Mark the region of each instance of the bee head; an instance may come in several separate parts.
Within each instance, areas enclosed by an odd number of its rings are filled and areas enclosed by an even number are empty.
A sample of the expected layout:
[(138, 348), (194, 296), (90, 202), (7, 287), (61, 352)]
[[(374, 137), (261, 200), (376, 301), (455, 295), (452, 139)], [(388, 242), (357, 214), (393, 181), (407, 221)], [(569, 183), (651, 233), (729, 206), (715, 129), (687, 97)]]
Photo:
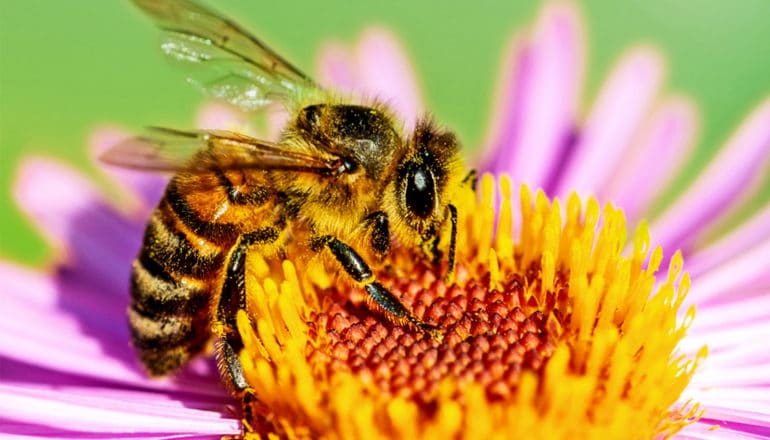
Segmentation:
[(420, 121), (407, 143), (409, 153), (398, 169), (396, 187), (396, 197), (403, 215), (409, 225), (425, 240), (434, 237), (445, 217), (446, 206), (450, 203), (447, 189), (452, 185), (450, 181), (456, 173), (458, 162), (458, 143), (454, 134), (437, 128), (428, 121)]

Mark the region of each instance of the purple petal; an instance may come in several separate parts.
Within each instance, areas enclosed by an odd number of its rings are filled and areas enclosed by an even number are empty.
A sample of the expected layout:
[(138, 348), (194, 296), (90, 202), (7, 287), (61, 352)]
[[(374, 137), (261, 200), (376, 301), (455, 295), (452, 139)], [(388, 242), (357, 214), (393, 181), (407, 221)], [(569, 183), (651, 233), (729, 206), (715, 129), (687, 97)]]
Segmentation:
[(565, 140), (570, 136), (576, 116), (576, 108), (582, 82), (584, 49), (581, 21), (577, 9), (571, 4), (550, 4), (542, 11), (534, 32), (530, 39), (512, 50), (512, 67), (507, 69), (503, 81), (505, 92), (499, 94), (502, 98), (495, 113), (497, 120), (492, 126), (492, 138), (485, 153), (488, 162), (482, 165), (481, 172), (509, 173), (515, 181), (524, 182), (535, 188), (543, 187), (548, 181), (560, 156), (564, 154)]
[(643, 212), (647, 210), (651, 203), (674, 178), (693, 151), (695, 134), (697, 130), (697, 109), (690, 100), (682, 97), (671, 97), (666, 99), (652, 116), (630, 151), (625, 154), (609, 184), (598, 191), (601, 200), (611, 200), (625, 212), (630, 224), (635, 224)]
[[(13, 336), (0, 340), (0, 359), (12, 359), (65, 374), (129, 385), (154, 388), (183, 389), (220, 396), (225, 394), (214, 370), (198, 368), (197, 374), (191, 367), (175, 380), (149, 380), (139, 368), (136, 356), (129, 344), (130, 338), (127, 327), (125, 312), (128, 296), (116, 298), (101, 291), (81, 285), (73, 286), (57, 279), (11, 265), (0, 263), (0, 278), (4, 283), (4, 292), (0, 314), (0, 334)], [(4, 377), (13, 373), (4, 369)]]
[(188, 397), (178, 400), (156, 392), (128, 391), (111, 388), (98, 389), (91, 387), (60, 387), (53, 389), (44, 386), (36, 387), (28, 385), (5, 384), (0, 384), (0, 412), (4, 417), (17, 423), (39, 424), (43, 420), (46, 426), (55, 427), (64, 431), (106, 433), (136, 432), (155, 433), (235, 434), (240, 432), (239, 423), (233, 418), (224, 416), (226, 409), (222, 403)]
[[(81, 311), (67, 312), (57, 302), (73, 295), (77, 292), (62, 292), (53, 279), (29, 272), (25, 273), (3, 264), (0, 269), (4, 282), (3, 308), (0, 312), (0, 333), (11, 336), (3, 339), (0, 345), (0, 353), (3, 357), (43, 367), (93, 378), (114, 380), (124, 383), (145, 383), (147, 378), (135, 367), (128, 344), (129, 338), (125, 323), (124, 304), (119, 313), (115, 307), (89, 313)], [(69, 304), (87, 304), (91, 299), (98, 305), (101, 299), (96, 295), (81, 294), (79, 298), (67, 298)], [(102, 318), (108, 325), (93, 326), (94, 319)], [(108, 347), (112, 350), (112, 355), (105, 354)], [(92, 320), (90, 327), (82, 321)], [(117, 357), (116, 352), (123, 352)]]
[(660, 54), (651, 48), (637, 48), (629, 52), (620, 60), (603, 87), (586, 122), (574, 151), (558, 179), (556, 195), (562, 196), (576, 190), (580, 196), (597, 194), (610, 177), (630, 147), (634, 138), (658, 93), (664, 71), (664, 63)]
[(129, 265), (140, 246), (144, 220), (130, 221), (110, 205), (92, 183), (68, 167), (48, 159), (27, 159), (22, 163), (13, 190), (16, 201), (23, 212), (29, 216), (33, 223), (48, 240), (66, 251), (70, 267), (78, 266), (89, 270), (81, 271), (79, 275), (87, 275), (96, 285), (109, 291), (116, 286), (123, 286), (127, 283)]
[(651, 238), (665, 249), (687, 249), (698, 236), (698, 233), (728, 210), (748, 192), (752, 183), (766, 175), (766, 166), (770, 157), (770, 97), (753, 112), (705, 169), (688, 188), (651, 226)]

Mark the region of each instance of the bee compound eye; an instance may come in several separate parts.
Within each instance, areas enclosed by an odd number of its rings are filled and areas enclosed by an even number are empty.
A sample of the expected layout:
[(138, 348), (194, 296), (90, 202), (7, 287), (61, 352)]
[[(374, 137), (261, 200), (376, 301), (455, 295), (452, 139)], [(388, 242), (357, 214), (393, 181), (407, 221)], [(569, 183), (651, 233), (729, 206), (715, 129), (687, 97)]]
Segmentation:
[(422, 167), (417, 165), (410, 168), (407, 174), (407, 182), (405, 198), (408, 210), (415, 215), (421, 218), (426, 218), (430, 215), (434, 208), (435, 202), (435, 184), (431, 171)]

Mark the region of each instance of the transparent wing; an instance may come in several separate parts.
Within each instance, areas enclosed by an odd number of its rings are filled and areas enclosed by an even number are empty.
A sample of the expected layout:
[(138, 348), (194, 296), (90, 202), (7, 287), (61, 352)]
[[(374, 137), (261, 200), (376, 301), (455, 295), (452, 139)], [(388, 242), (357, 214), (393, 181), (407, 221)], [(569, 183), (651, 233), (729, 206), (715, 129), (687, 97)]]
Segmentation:
[(170, 59), (187, 67), (188, 81), (210, 96), (227, 101), (245, 111), (257, 110), (274, 101), (281, 100), (303, 88), (319, 88), (311, 79), (259, 40), (234, 23), (199, 5), (187, 0), (133, 0), (138, 7), (153, 19), (164, 32), (161, 49)]
[(127, 168), (163, 172), (205, 172), (238, 169), (256, 169), (297, 171), (314, 173), (324, 175), (333, 175), (346, 171), (345, 162), (337, 156), (320, 152), (316, 154), (298, 151), (289, 150), (278, 144), (253, 138), (233, 132), (216, 130), (184, 131), (165, 128), (152, 127), (147, 135), (131, 138), (120, 143), (105, 152), (100, 158), (103, 162)]

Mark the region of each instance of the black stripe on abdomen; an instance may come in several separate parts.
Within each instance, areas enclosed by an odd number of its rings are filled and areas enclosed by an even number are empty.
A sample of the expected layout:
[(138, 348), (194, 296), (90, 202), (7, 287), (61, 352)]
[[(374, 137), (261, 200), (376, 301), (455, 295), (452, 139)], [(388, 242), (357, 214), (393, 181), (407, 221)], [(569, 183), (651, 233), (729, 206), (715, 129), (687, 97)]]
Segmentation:
[(159, 213), (155, 213), (149, 222), (146, 230), (142, 251), (139, 257), (143, 264), (156, 275), (163, 278), (173, 277), (173, 275), (188, 275), (198, 279), (203, 278), (220, 269), (224, 263), (225, 255), (218, 248), (209, 246), (209, 253), (203, 254), (200, 247), (196, 247), (184, 233), (172, 230), (161, 217)]
[(164, 279), (151, 272), (138, 258), (133, 264), (131, 282), (132, 303), (128, 311), (128, 316), (133, 344), (139, 354), (141, 361), (152, 375), (162, 375), (176, 370), (190, 358), (202, 350), (210, 336), (208, 304), (211, 296), (206, 284), (183, 278), (179, 281), (171, 279)]
[(167, 187), (164, 201), (170, 208), (182, 223), (191, 231), (197, 235), (218, 243), (234, 243), (241, 231), (240, 228), (233, 224), (208, 222), (202, 219), (196, 211), (187, 203), (186, 198), (178, 191), (176, 179), (172, 179)]

